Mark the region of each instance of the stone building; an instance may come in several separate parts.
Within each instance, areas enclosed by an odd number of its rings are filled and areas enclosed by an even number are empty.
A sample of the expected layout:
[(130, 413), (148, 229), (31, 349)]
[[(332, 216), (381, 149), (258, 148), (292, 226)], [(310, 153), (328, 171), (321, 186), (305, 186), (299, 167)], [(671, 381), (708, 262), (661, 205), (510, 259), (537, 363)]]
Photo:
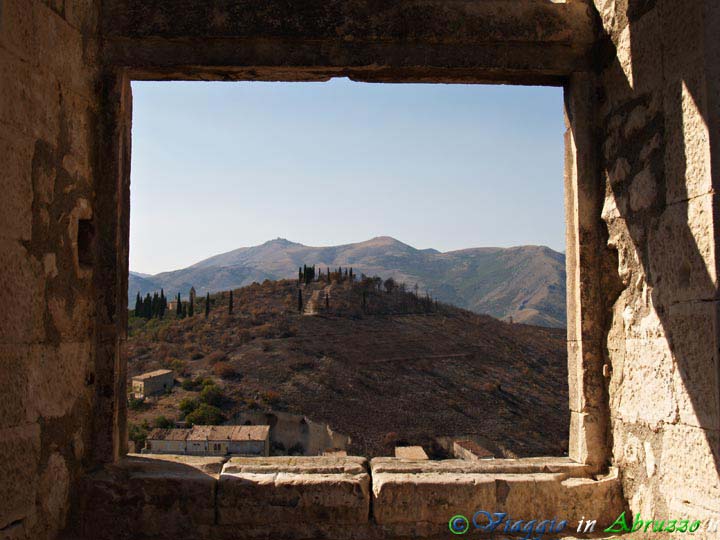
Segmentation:
[(157, 428), (151, 431), (147, 436), (145, 446), (142, 450), (142, 453), (159, 454), (176, 454), (181, 455), (187, 453), (187, 439), (191, 429)]
[(174, 383), (174, 374), (172, 370), (161, 369), (132, 377), (132, 391), (135, 398), (141, 398), (164, 393), (173, 387)]
[[(44, 540), (133, 538), (224, 539), (244, 537), (341, 538), (447, 535), (449, 512), (467, 514), (485, 508), (578, 520), (590, 516), (606, 527), (623, 509), (642, 518), (717, 520), (720, 506), (720, 293), (718, 284), (720, 213), (720, 3), (716, 0), (400, 0), (389, 2), (322, 0), (292, 3), (276, 0), (3, 0), (0, 4), (0, 280), (0, 478), (0, 538)], [(131, 80), (228, 80), (321, 81), (344, 76), (361, 82), (502, 83), (563, 86), (565, 96), (569, 391), (569, 457), (404, 463), (393, 458), (331, 457), (293, 458), (127, 457), (126, 349), (132, 101)]]
[(155, 429), (148, 434), (145, 448), (142, 453), (159, 454), (182, 454), (202, 456), (224, 456), (228, 455), (269, 457), (269, 426), (207, 426), (197, 425), (187, 429)]

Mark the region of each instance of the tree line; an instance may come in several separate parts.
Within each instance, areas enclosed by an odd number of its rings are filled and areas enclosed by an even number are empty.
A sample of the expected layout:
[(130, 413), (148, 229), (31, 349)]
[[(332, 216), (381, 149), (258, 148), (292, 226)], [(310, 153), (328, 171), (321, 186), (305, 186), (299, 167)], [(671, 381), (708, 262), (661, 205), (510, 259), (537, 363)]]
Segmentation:
[(323, 274), (322, 269), (317, 270), (315, 265), (309, 266), (304, 264), (298, 271), (298, 285), (303, 284), (308, 284), (315, 281), (324, 281), (328, 283), (334, 281), (338, 282), (349, 281), (353, 282), (356, 278), (352, 267), (348, 267), (344, 268), (340, 266), (332, 271), (328, 266)]
[[(147, 319), (147, 320), (155, 318), (162, 319), (166, 314), (170, 314), (170, 308), (168, 300), (164, 293), (164, 289), (161, 289), (160, 293), (155, 292), (152, 296), (148, 293), (144, 298), (138, 291), (134, 309), (134, 316)], [(189, 299), (183, 302), (180, 291), (177, 293), (177, 297), (172, 307), (175, 315), (178, 319), (194, 316), (196, 312), (195, 307), (195, 293), (194, 287), (190, 289)], [(208, 291), (204, 300), (204, 315), (206, 319), (209, 316), (213, 302)], [(229, 290), (228, 314), (232, 314), (234, 309), (234, 300), (233, 291)]]

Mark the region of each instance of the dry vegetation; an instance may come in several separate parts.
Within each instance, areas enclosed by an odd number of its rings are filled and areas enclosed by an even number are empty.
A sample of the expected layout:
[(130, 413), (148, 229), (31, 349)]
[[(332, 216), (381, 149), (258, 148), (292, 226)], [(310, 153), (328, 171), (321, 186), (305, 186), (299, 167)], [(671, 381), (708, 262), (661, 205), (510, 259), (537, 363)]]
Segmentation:
[[(130, 419), (133, 424), (152, 423), (159, 417), (174, 420), (182, 419), (181, 402), (205, 403), (201, 395), (207, 385), (219, 390), (211, 406), (218, 406), (225, 421), (231, 422), (235, 412), (248, 409), (281, 410), (304, 414), (352, 437), (352, 451), (366, 455), (387, 455), (396, 443), (420, 443), (438, 456), (441, 452), (434, 443), (435, 437), (475, 435), (497, 452), (509, 455), (561, 454), (567, 450), (568, 416), (564, 331), (503, 322), (446, 305), (429, 302), (397, 288), (390, 292), (371, 283), (312, 283), (302, 288), (304, 305), (313, 297), (318, 312), (316, 316), (299, 315), (297, 281), (266, 281), (234, 291), (234, 314), (228, 314), (228, 292), (212, 296), (209, 319), (204, 318), (204, 298), (198, 300), (193, 318), (177, 319), (173, 312), (161, 320), (130, 319), (129, 366), (130, 376), (161, 367), (175, 369), (178, 383), (170, 394), (131, 407)], [(325, 309), (325, 292), (330, 293), (330, 311)]]

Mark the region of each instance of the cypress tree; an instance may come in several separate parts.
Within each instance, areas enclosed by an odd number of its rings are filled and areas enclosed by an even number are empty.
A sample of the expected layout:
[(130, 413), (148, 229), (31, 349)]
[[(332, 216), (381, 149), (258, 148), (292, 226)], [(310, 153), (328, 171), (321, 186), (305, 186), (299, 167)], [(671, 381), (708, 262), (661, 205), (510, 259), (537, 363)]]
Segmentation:
[(302, 290), (300, 289), (298, 289), (298, 312), (301, 313), (302, 313), (303, 307), (303, 303)]
[(194, 316), (194, 295), (191, 295), (189, 301), (187, 309), (187, 316), (190, 317)]
[(209, 291), (206, 296), (205, 307), (205, 318), (207, 319), (209, 315), (210, 307), (210, 298)]
[(329, 284), (331, 280), (331, 275), (329, 267), (327, 267), (327, 280)]
[(135, 317), (139, 317), (140, 316), (141, 304), (141, 299), (139, 291), (136, 296), (136, 300), (135, 304), (134, 313)]
[(181, 296), (179, 292), (178, 291), (177, 297), (176, 312), (176, 317), (181, 319), (182, 315), (182, 309)]
[(301, 267), (299, 267), (298, 280), (298, 285), (302, 283), (303, 281), (303, 272)]
[(161, 288), (160, 296), (159, 311), (159, 318), (163, 318), (167, 307), (167, 300), (164, 294), (164, 290)]
[(233, 312), (233, 292), (234, 291), (230, 290), (229, 295), (229, 308), (228, 313), (231, 315)]

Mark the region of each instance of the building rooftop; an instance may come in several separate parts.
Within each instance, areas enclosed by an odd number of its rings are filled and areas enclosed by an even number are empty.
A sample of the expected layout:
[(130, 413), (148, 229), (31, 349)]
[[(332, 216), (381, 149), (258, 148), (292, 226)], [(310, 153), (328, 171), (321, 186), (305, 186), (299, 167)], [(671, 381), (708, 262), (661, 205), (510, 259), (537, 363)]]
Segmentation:
[(171, 371), (173, 370), (163, 369), (153, 371), (149, 372), (139, 375), (132, 377), (132, 380), (145, 380), (174, 373)]
[(154, 429), (148, 434), (147, 439), (152, 440), (180, 441), (184, 440), (193, 441), (219, 441), (223, 440), (242, 441), (246, 440), (253, 441), (264, 441), (269, 435), (269, 426), (221, 426), (197, 425), (190, 428), (181, 429), (177, 428), (163, 429), (158, 428)]
[(148, 441), (149, 440), (183, 441), (187, 439), (192, 429), (169, 429), (155, 428), (147, 436)]

